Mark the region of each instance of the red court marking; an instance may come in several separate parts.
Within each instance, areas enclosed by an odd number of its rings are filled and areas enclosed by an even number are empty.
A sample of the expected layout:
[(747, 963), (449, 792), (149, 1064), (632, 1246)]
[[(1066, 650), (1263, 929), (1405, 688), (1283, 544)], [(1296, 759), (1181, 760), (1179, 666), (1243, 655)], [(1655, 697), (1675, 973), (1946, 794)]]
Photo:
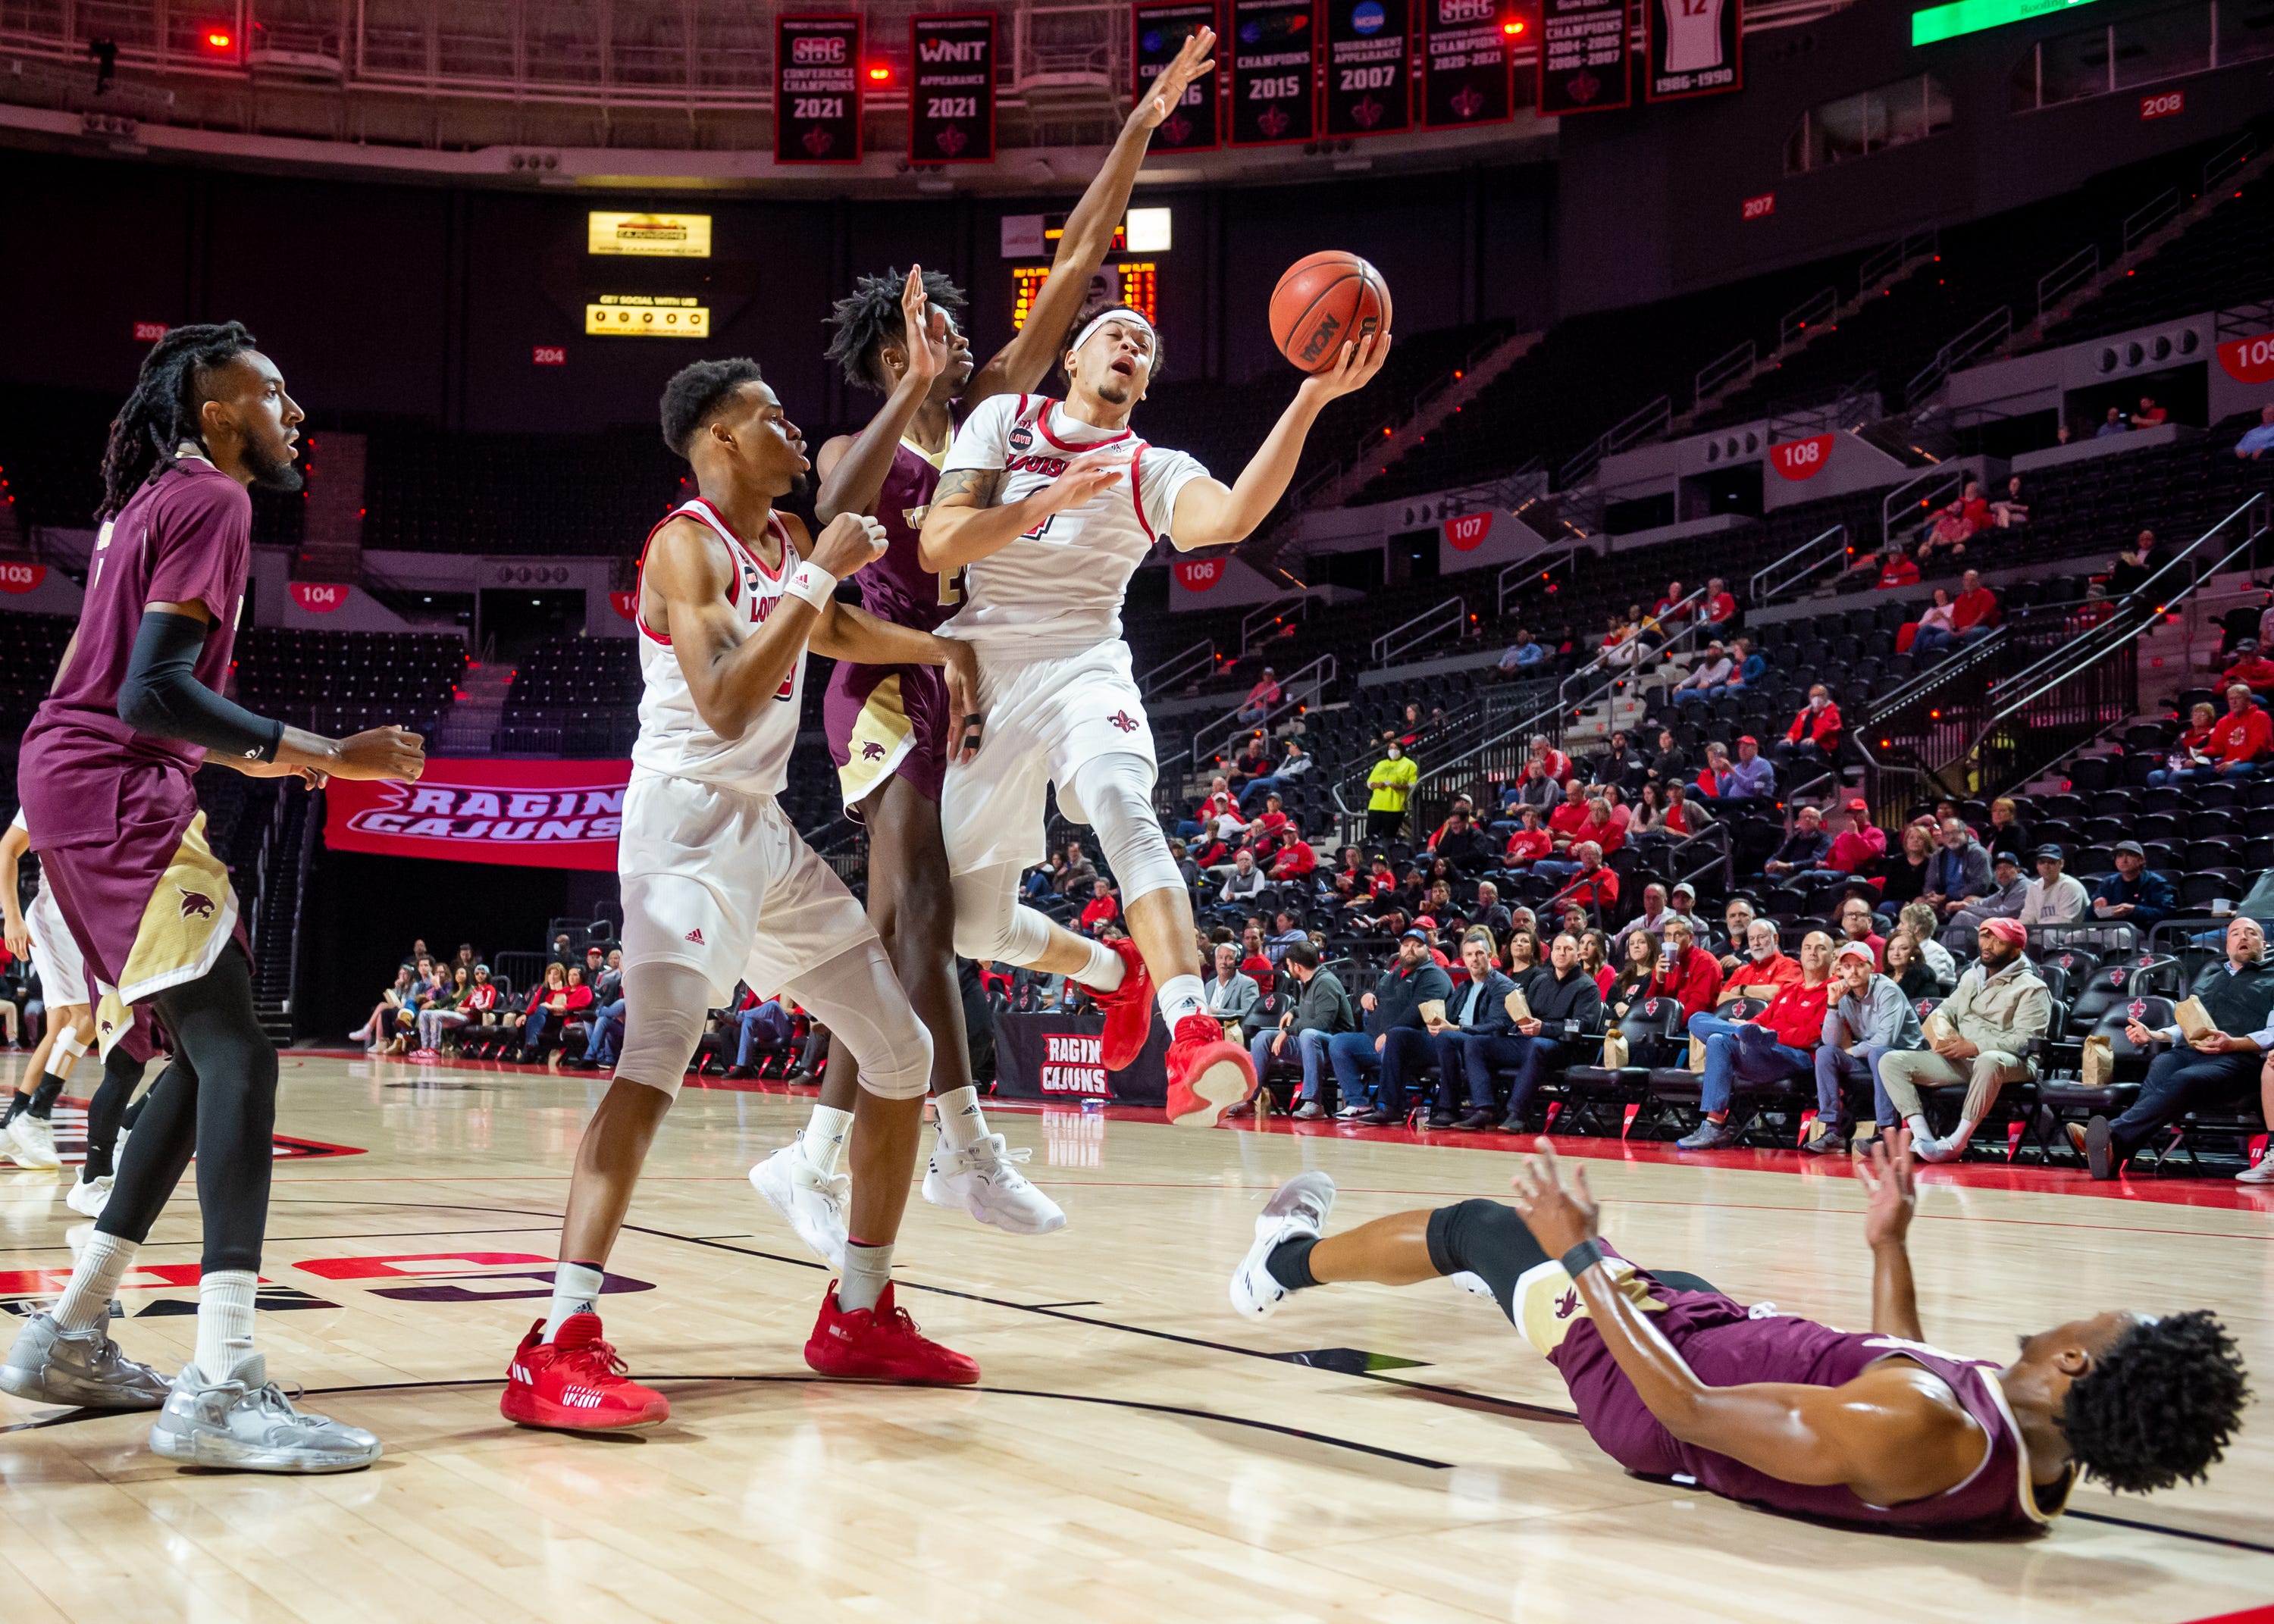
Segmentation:
[(2193, 1624), (2274, 1624), (2274, 1605), (2267, 1605), (2191, 1621)]

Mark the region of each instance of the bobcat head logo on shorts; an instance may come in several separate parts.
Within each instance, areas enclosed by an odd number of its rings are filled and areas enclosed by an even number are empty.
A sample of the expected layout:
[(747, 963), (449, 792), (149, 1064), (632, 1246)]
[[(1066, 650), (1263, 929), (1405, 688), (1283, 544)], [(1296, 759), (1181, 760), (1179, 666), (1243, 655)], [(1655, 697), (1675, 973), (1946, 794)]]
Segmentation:
[(886, 754), (885, 747), (879, 742), (873, 741), (867, 741), (862, 744), (862, 756), (864, 761), (874, 761), (883, 759)]
[(1135, 732), (1141, 725), (1138, 719), (1129, 715), (1125, 709), (1118, 710), (1106, 719), (1125, 733)]
[(1555, 1312), (1556, 1320), (1565, 1320), (1570, 1318), (1577, 1310), (1579, 1299), (1577, 1290), (1573, 1288), (1565, 1291), (1558, 1299)]
[(180, 913), (183, 919), (215, 917), (217, 910), (216, 905), (211, 898), (201, 892), (189, 890), (177, 885), (177, 889), (180, 895)]

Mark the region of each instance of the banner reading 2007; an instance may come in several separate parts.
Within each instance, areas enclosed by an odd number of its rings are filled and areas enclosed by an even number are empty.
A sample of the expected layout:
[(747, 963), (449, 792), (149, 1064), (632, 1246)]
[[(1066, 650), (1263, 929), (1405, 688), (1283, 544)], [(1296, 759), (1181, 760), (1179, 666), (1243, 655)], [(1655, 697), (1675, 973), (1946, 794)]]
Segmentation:
[(413, 785), (335, 779), (327, 788), (326, 845), (334, 850), (510, 865), (614, 871), (629, 761), (510, 761), (428, 758), (421, 779)]

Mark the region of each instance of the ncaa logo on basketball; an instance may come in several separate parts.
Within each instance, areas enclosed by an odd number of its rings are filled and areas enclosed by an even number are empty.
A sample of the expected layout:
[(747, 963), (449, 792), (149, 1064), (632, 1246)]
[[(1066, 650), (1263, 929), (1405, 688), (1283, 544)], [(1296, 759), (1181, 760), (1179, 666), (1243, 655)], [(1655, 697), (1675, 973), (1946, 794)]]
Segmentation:
[(1102, 1056), (1103, 1034), (1048, 1034), (1043, 1035), (1044, 1061), (1040, 1072), (1040, 1087), (1043, 1092), (1103, 1094), (1110, 1092)]

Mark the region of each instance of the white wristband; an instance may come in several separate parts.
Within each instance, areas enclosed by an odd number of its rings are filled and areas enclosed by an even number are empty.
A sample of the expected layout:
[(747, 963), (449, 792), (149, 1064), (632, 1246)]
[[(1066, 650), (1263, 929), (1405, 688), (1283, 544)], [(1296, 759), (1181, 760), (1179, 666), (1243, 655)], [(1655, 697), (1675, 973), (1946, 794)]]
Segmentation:
[(825, 612), (838, 583), (837, 577), (809, 561), (802, 561), (793, 573), (783, 588), (784, 596), (800, 598), (819, 612)]

